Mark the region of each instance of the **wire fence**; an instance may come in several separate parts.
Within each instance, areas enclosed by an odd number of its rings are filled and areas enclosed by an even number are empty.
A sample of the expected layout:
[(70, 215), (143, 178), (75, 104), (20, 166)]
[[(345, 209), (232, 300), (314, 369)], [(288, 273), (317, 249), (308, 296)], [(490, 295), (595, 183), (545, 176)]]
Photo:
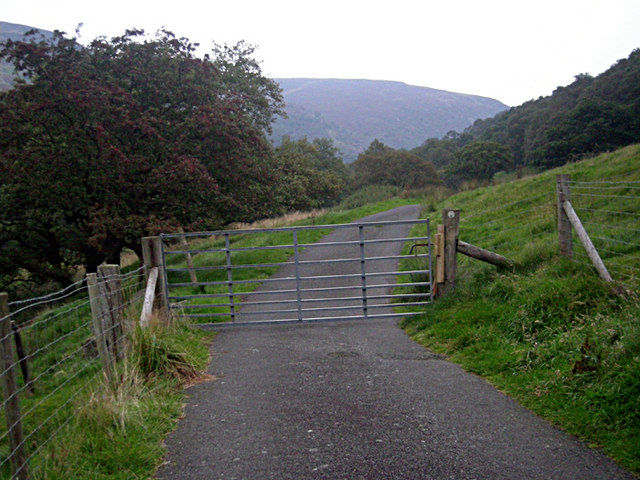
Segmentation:
[[(75, 417), (87, 394), (97, 385), (103, 374), (103, 364), (99, 355), (91, 303), (96, 301), (109, 308), (102, 314), (123, 313), (125, 318), (134, 318), (139, 312), (144, 292), (144, 267), (123, 275), (101, 277), (101, 281), (119, 284), (117, 295), (123, 300), (115, 305), (100, 289), (98, 298), (90, 299), (86, 281), (78, 282), (58, 292), (34, 299), (11, 302), (7, 305), (12, 311), (0, 319), (7, 326), (11, 323), (11, 329), (0, 340), (3, 345), (11, 345), (12, 357), (0, 366), (2, 378), (15, 377), (15, 391), (8, 392), (6, 386), (2, 406), (7, 415), (0, 422), (0, 478), (46, 478), (45, 467), (49, 457), (48, 447)], [(110, 326), (105, 333), (124, 349), (125, 335), (113, 337)], [(23, 432), (20, 440), (16, 441), (15, 433), (18, 428)], [(10, 412), (18, 404), (19, 412)]]
[[(496, 199), (496, 204), (480, 211), (476, 211), (471, 215), (465, 215), (463, 210), (460, 220), (460, 239), (482, 248), (511, 258), (520, 254), (523, 246), (522, 238), (526, 238), (528, 242), (551, 242), (557, 230), (555, 216), (555, 195), (552, 189), (544, 189), (543, 193), (532, 196), (525, 196), (518, 200), (506, 203)], [(468, 257), (462, 257), (458, 260), (460, 265), (465, 265)]]
[[(571, 203), (595, 247), (614, 280), (636, 289), (640, 284), (640, 181), (593, 181), (589, 182), (569, 181)], [(523, 248), (523, 238), (528, 244), (540, 242), (554, 248), (558, 243), (557, 224), (557, 202), (555, 185), (550, 181), (539, 189), (543, 192), (533, 196), (524, 196), (516, 201), (506, 202), (496, 199), (497, 204), (465, 216), (463, 209), (460, 221), (460, 239), (480, 247), (506, 256), (513, 255), (518, 256)], [(576, 262), (591, 266), (591, 261), (574, 231), (573, 236), (573, 258)], [(461, 258), (461, 265), (467, 261)]]
[[(573, 181), (569, 183), (571, 191), (571, 204), (580, 218), (595, 247), (613, 278), (628, 285), (636, 287), (639, 285), (640, 271), (640, 182), (630, 181), (615, 181), (581, 182)], [(577, 262), (586, 263), (590, 260), (574, 238), (574, 257)]]

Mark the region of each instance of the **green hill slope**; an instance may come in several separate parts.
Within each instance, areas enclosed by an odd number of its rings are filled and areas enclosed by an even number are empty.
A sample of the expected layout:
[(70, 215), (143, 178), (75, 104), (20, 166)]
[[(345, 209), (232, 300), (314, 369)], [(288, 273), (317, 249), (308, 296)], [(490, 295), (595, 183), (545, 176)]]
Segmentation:
[[(415, 339), (477, 373), (557, 425), (597, 446), (635, 472), (640, 472), (640, 306), (636, 292), (640, 286), (640, 193), (640, 144), (507, 184), (461, 193), (437, 206), (461, 209), (460, 240), (506, 255), (518, 264), (514, 271), (504, 271), (460, 255), (456, 292), (436, 302), (426, 315), (405, 325)], [(600, 280), (587, 259), (583, 248), (575, 241), (573, 260), (559, 258), (555, 211), (555, 176), (558, 172), (572, 174), (572, 202), (617, 284), (605, 284)]]

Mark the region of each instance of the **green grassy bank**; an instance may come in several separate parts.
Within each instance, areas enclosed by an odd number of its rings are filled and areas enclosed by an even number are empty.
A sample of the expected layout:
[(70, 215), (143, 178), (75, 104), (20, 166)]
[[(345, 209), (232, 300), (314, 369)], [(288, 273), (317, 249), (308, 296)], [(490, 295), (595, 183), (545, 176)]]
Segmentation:
[[(569, 432), (598, 447), (632, 471), (640, 474), (640, 303), (637, 295), (640, 270), (640, 203), (637, 191), (640, 183), (640, 146), (633, 146), (532, 177), (497, 186), (461, 193), (441, 202), (429, 215), (437, 220), (443, 207), (461, 209), (460, 239), (497, 252), (513, 260), (517, 266), (513, 271), (503, 270), (460, 255), (456, 291), (450, 296), (437, 300), (424, 316), (407, 321), (404, 326), (415, 340), (485, 378), (535, 412)], [(601, 281), (585, 257), (584, 249), (576, 242), (573, 259), (559, 258), (555, 210), (555, 177), (556, 173), (571, 173), (573, 182), (571, 199), (617, 283), (611, 285)]]

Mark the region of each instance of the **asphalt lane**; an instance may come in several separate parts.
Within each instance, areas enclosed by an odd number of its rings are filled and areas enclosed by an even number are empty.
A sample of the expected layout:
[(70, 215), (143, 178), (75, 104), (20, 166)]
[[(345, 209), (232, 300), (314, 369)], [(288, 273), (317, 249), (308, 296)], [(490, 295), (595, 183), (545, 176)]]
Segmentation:
[(479, 479), (635, 479), (602, 454), (549, 425), (486, 383), (410, 340), (392, 319), (373, 319), (345, 322), (243, 327), (221, 331), (212, 344), (213, 359), (208, 372), (219, 380), (190, 387), (185, 416), (167, 440), (168, 454), (158, 473), (158, 479), (412, 479), (454, 480)]

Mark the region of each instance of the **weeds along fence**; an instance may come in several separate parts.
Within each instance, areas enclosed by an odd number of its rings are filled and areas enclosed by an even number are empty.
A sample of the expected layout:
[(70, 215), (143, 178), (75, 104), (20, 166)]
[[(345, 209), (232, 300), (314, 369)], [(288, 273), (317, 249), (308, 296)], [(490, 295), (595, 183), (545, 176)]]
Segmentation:
[[(446, 293), (454, 286), (458, 268), (464, 273), (470, 256), (504, 266), (533, 264), (542, 256), (550, 257), (559, 253), (579, 264), (594, 268), (604, 281), (614, 281), (636, 291), (640, 285), (640, 181), (573, 181), (569, 175), (559, 175), (554, 185), (551, 176), (540, 180), (536, 187), (537, 193), (522, 192), (520, 198), (508, 202), (496, 195), (495, 202), (480, 210), (473, 204), (473, 214), (465, 215), (465, 210), (445, 210), (439, 229), (443, 239), (447, 237), (445, 230), (451, 229), (452, 244), (448, 245), (436, 235), (436, 275), (439, 293)], [(446, 252), (452, 250), (465, 256), (452, 255), (445, 263)], [(490, 259), (490, 254), (499, 254), (495, 262)], [(438, 252), (438, 240), (443, 244)]]
[(91, 391), (125, 351), (126, 318), (139, 316), (145, 285), (145, 267), (120, 275), (118, 266), (102, 266), (97, 273), (56, 293), (28, 300), (9, 302), (5, 293), (0, 295), (0, 346), (2, 364), (0, 368), (4, 392), (2, 406), (6, 416), (0, 420), (0, 478), (25, 479), (46, 478), (46, 464), (55, 461), (55, 450), (62, 447), (56, 440), (74, 418)]

